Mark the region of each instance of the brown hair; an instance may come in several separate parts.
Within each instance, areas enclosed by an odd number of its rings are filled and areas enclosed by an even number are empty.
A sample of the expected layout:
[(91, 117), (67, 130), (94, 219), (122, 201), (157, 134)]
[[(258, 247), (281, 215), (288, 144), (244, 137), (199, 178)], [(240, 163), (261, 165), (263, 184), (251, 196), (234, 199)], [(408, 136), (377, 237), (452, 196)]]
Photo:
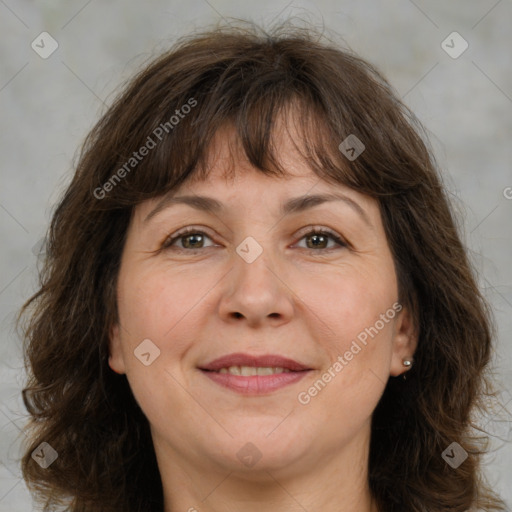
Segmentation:
[[(414, 366), (405, 380), (391, 377), (373, 416), (369, 466), (369, 486), (382, 512), (429, 511), (505, 510), (505, 506), (484, 484), (479, 471), (482, 448), (472, 431), (471, 414), (490, 385), (484, 371), (490, 360), (494, 330), (491, 311), (479, 291), (422, 126), (399, 99), (383, 76), (370, 64), (309, 28), (302, 29), (286, 24), (268, 33), (248, 23), (218, 28), (183, 39), (136, 75), (86, 138), (74, 177), (54, 213), (48, 235), (46, 260), (40, 272), (40, 289), (26, 302), (20, 315), (30, 316), (24, 328), (26, 365), (29, 378), (22, 397), (32, 418), (28, 426), (29, 440), (22, 461), (23, 475), (30, 488), (47, 507), (66, 503), (70, 511), (157, 511), (163, 508), (162, 487), (147, 420), (133, 397), (126, 376), (114, 374), (107, 365), (110, 328), (117, 319), (116, 282), (124, 241), (135, 205), (174, 189), (189, 178), (207, 179), (207, 158), (210, 140), (220, 127), (231, 122), (251, 164), (267, 175), (281, 176), (286, 173), (276, 156), (271, 134), (277, 117), (293, 104), (300, 109), (301, 153), (319, 178), (351, 187), (378, 200), (387, 238), (396, 266), (400, 303), (412, 309), (419, 336)], [(58, 458), (45, 470), (35, 463), (30, 454), (43, 441), (58, 452)], [(352, 162), (337, 147), (350, 135), (355, 135), (367, 149)], [(455, 470), (440, 455), (454, 441), (470, 454)], [(140, 160), (132, 155), (144, 146), (148, 149)]]

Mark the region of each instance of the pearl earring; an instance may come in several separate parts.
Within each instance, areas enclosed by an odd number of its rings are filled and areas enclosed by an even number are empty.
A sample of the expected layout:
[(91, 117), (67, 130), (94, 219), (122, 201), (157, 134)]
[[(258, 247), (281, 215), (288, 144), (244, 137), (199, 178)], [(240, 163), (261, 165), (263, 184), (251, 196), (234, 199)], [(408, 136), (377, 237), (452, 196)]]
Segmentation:
[[(404, 359), (403, 362), (403, 367), (404, 365), (407, 369), (408, 370), (412, 367), (412, 363), (413, 363), (412, 359)], [(403, 380), (406, 380), (406, 372), (404, 372), (402, 376)]]

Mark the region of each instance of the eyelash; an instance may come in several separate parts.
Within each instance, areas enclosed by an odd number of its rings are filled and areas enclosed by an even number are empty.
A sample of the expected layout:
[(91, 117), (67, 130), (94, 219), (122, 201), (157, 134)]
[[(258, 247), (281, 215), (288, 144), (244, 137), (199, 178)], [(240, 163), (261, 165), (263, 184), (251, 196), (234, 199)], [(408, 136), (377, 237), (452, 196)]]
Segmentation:
[[(327, 228), (322, 228), (314, 226), (311, 230), (302, 235), (299, 240), (312, 235), (326, 235), (333, 239), (340, 247), (334, 247), (322, 249), (302, 248), (307, 251), (318, 252), (330, 252), (339, 249), (348, 247), (348, 244), (334, 232)], [(171, 249), (172, 245), (174, 242), (191, 234), (199, 234), (212, 239), (207, 233), (199, 229), (191, 227), (178, 232), (177, 233), (166, 238), (162, 245), (162, 249)], [(176, 247), (172, 249), (173, 251), (194, 253), (208, 248), (203, 248), (189, 249)]]

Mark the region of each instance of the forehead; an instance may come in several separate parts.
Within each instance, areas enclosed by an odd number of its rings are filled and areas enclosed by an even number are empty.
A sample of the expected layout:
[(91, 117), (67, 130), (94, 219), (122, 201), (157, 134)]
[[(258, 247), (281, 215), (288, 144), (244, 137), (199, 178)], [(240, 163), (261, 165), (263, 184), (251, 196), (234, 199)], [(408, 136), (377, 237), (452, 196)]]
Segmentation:
[[(188, 180), (175, 190), (139, 205), (137, 215), (145, 223), (167, 207), (178, 204), (187, 204), (198, 210), (215, 214), (232, 213), (239, 219), (246, 214), (254, 218), (262, 218), (272, 212), (277, 216), (282, 217), (293, 213), (297, 213), (321, 204), (340, 200), (357, 212), (372, 231), (378, 222), (379, 209), (375, 200), (339, 183), (334, 185), (320, 178), (291, 146), (279, 148), (280, 165), (285, 173), (279, 176), (269, 176), (253, 166), (241, 151), (233, 151), (229, 144), (233, 140), (227, 136), (218, 138), (215, 157), (211, 158), (206, 176), (201, 179)], [(225, 172), (229, 167), (230, 173)]]
[(272, 135), (272, 144), (279, 168), (278, 175), (268, 175), (253, 166), (245, 153), (239, 136), (233, 125), (226, 125), (217, 131), (208, 149), (205, 161), (205, 175), (196, 174), (186, 181), (175, 192), (193, 192), (218, 196), (222, 201), (236, 200), (238, 196), (254, 198), (255, 203), (271, 200), (282, 202), (287, 198), (293, 196), (332, 192), (340, 192), (368, 206), (375, 205), (376, 201), (342, 183), (320, 177), (309, 164), (304, 156), (305, 152), (304, 133), (296, 127), (300, 119), (296, 110), (286, 117), (278, 115)]
[[(205, 174), (195, 173), (181, 187), (210, 187), (225, 184), (233, 185), (247, 181), (268, 181), (269, 176), (254, 167), (250, 162), (245, 152), (240, 135), (233, 123), (225, 123), (216, 132), (207, 149), (204, 164)], [(277, 166), (273, 166), (271, 162), (267, 162), (267, 167), (274, 171), (279, 180), (274, 180), (277, 186), (278, 181), (289, 186), (293, 184), (323, 181), (305, 161), (305, 133), (297, 127), (301, 114), (298, 107), (292, 107), (286, 113), (276, 116), (275, 123), (271, 133), (271, 140), (272, 152), (277, 160)]]
[(138, 206), (137, 210), (144, 215), (157, 205), (162, 198), (178, 195), (197, 195), (214, 197), (220, 202), (239, 211), (269, 207), (267, 208), (279, 212), (279, 203), (283, 204), (291, 197), (338, 192), (344, 194), (368, 209), (368, 213), (379, 214), (377, 204), (375, 200), (332, 178), (324, 179), (315, 172), (307, 159), (309, 141), (304, 140), (310, 135), (317, 140), (323, 137), (323, 143), (328, 142), (326, 137), (332, 137), (321, 123), (316, 125), (317, 130), (313, 133), (308, 117), (298, 104), (288, 107), (275, 116), (275, 122), (271, 132), (271, 146), (276, 165), (269, 161), (265, 162), (265, 168), (270, 169), (270, 173), (265, 172), (250, 162), (242, 141), (243, 136), (232, 122), (226, 122), (217, 129), (206, 149), (200, 172), (196, 169), (178, 188), (148, 200)]

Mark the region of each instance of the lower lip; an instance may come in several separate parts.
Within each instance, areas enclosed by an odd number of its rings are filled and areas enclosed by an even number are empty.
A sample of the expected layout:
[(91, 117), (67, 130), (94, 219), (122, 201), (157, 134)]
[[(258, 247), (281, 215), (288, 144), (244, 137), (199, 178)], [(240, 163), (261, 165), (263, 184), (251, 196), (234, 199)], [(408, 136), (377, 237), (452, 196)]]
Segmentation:
[(291, 372), (261, 376), (257, 375), (253, 376), (241, 376), (202, 370), (202, 373), (210, 379), (222, 386), (242, 394), (252, 395), (265, 394), (277, 390), (294, 383), (297, 382), (309, 374), (310, 370)]

